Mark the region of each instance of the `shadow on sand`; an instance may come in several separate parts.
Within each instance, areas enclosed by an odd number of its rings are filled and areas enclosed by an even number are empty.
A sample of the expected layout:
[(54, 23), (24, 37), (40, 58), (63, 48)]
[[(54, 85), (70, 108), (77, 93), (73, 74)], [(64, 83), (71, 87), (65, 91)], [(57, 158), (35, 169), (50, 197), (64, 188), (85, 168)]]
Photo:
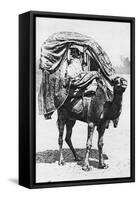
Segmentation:
[[(53, 163), (57, 161), (59, 161), (59, 151), (57, 150), (47, 150), (45, 151), (36, 153), (36, 162), (39, 163)], [(92, 149), (90, 155), (90, 160), (89, 158), (90, 165), (94, 167), (94, 168), (98, 168), (98, 160), (99, 156), (98, 151), (97, 149)], [(70, 149), (63, 149), (63, 155), (66, 163), (67, 162), (75, 162), (74, 159), (74, 157)], [(83, 164), (83, 159), (84, 161), (86, 149), (85, 148), (83, 149), (76, 149), (76, 153), (80, 156), (82, 157), (82, 161), (80, 161), (76, 164), (81, 165)], [(108, 158), (109, 157), (105, 154), (103, 154), (104, 160), (107, 160)]]
[(12, 183), (17, 185), (18, 184), (18, 180), (15, 178), (9, 178), (8, 180)]

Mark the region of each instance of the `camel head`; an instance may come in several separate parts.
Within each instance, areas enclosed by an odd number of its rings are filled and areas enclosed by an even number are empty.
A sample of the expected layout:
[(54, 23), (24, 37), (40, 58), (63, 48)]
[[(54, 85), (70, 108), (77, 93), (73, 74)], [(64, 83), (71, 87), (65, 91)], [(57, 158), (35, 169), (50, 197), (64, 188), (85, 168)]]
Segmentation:
[(125, 91), (127, 87), (127, 80), (125, 78), (117, 76), (117, 77), (114, 78), (113, 83), (114, 87), (114, 91), (120, 94), (123, 94)]

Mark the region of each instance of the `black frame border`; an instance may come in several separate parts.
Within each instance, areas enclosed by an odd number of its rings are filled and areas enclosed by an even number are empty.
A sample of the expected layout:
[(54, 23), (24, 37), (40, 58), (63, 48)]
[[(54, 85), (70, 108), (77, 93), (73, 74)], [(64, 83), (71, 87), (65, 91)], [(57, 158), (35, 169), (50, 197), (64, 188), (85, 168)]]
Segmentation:
[[(30, 11), (19, 15), (19, 78), (19, 139), (19, 184), (26, 187), (31, 188), (43, 188), (56, 187), (73, 186), (90, 185), (116, 183), (135, 182), (135, 18), (131, 17), (108, 16), (98, 15), (77, 14), (71, 13), (62, 13), (48, 12), (34, 11)], [(131, 31), (130, 35), (131, 39), (131, 71), (130, 69), (131, 75), (131, 109), (131, 162), (130, 160), (131, 168), (130, 177), (120, 178), (101, 179), (87, 180), (70, 181), (41, 183), (36, 183), (35, 179), (36, 177), (36, 163), (35, 159), (36, 149), (36, 112), (36, 21), (36, 17), (53, 18), (71, 19), (80, 20), (90, 20), (118, 22), (130, 23)], [(28, 85), (28, 99), (26, 100), (26, 95), (22, 96), (23, 84), (24, 84), (23, 79), (27, 76), (27, 83), (25, 89)], [(26, 110), (27, 121), (24, 121), (21, 111), (26, 112), (23, 110)], [(25, 73), (21, 68), (26, 65), (27, 65)], [(27, 33), (23, 35), (22, 31), (26, 28)], [(20, 130), (25, 126), (27, 127), (27, 131)], [(23, 54), (23, 50), (25, 55), (26, 61), (24, 59)], [(26, 165), (24, 162), (27, 156)], [(22, 42), (27, 39), (27, 43)], [(26, 101), (27, 106), (23, 107), (24, 106)], [(27, 67), (29, 68), (27, 71)]]

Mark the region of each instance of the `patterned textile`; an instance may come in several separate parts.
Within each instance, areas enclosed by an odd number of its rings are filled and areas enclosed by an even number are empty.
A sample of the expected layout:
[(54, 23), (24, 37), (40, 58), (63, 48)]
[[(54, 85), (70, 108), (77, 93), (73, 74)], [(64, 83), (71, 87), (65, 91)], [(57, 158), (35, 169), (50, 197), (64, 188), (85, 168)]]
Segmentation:
[(65, 69), (68, 64), (67, 58), (68, 60), (68, 51), (71, 46), (78, 45), (86, 49), (98, 65), (101, 72), (108, 81), (113, 74), (114, 74), (114, 70), (112, 64), (107, 55), (100, 46), (100, 45), (91, 38), (74, 32), (59, 32), (61, 33), (56, 33), (51, 36), (46, 40), (42, 46), (41, 50), (40, 63), (40, 68), (42, 71), (42, 81), (40, 87), (38, 98), (39, 109), (39, 113), (44, 115), (51, 114), (57, 109), (64, 103), (68, 96), (71, 84), (79, 88), (84, 87), (90, 83), (96, 76), (99, 76), (97, 71), (96, 74), (90, 73), (80, 74), (80, 78), (75, 80), (71, 80), (71, 78), (66, 74)]
[(41, 69), (45, 69), (51, 73), (55, 72), (60, 66), (61, 63), (67, 55), (67, 50), (73, 45), (78, 45), (83, 47), (88, 50), (91, 56), (95, 59), (99, 66), (99, 67), (105, 76), (110, 76), (114, 74), (114, 69), (110, 60), (109, 59), (108, 55), (106, 53), (97, 42), (96, 42), (90, 37), (83, 35), (79, 33), (73, 32), (58, 32), (60, 33), (55, 33), (48, 38), (43, 44), (41, 49), (40, 66)]

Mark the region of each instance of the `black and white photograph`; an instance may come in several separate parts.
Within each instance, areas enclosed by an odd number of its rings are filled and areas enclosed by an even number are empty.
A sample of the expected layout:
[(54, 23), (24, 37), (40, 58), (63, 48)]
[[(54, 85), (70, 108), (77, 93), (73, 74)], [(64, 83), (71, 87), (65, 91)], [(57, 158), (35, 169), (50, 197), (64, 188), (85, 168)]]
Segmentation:
[(1, 104), (1, 131), (0, 150), (1, 154), (0, 175), (0, 199), (9, 200), (13, 198), (17, 200), (46, 200), (87, 200), (91, 199), (98, 200), (127, 200), (136, 199), (138, 187), (138, 179), (136, 154), (138, 154), (138, 140), (134, 130), (138, 128), (138, 115), (138, 93), (136, 88), (138, 83), (137, 55), (134, 48), (138, 49), (138, 42), (135, 34), (138, 30), (138, 16), (137, 1), (124, 1), (116, 0), (94, 1), (88, 0), (84, 1), (64, 0), (37, 1), (29, 0), (19, 1), (15, 0), (11, 1), (6, 0), (1, 3), (1, 24), (0, 39), (1, 71), (0, 76), (1, 96), (0, 100)]
[(126, 178), (131, 176), (131, 167), (130, 163), (131, 157), (131, 104), (131, 77), (131, 24), (127, 22), (96, 20), (71, 19), (43, 17), (37, 16), (35, 22), (36, 32), (35, 36), (36, 47), (35, 52), (36, 56), (36, 106), (36, 114), (36, 134), (35, 143), (36, 147), (35, 158), (35, 173), (36, 183), (90, 180), (120, 178)]

